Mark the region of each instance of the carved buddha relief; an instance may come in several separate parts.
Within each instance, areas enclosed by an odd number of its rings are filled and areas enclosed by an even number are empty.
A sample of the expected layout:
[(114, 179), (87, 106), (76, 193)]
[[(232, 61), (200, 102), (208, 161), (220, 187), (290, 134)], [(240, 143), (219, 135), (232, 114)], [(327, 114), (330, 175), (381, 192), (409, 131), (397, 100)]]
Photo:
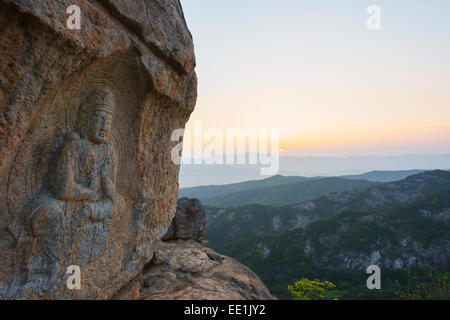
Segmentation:
[(114, 150), (108, 142), (116, 100), (114, 93), (107, 86), (100, 86), (93, 89), (82, 104), (77, 128), (66, 135), (63, 143), (54, 156), (48, 172), (48, 185), (45, 190), (34, 197), (31, 212), (25, 213), (25, 224), (33, 241), (34, 253), (28, 258), (27, 267), (29, 280), (43, 274), (50, 276), (56, 272), (62, 262), (80, 265), (86, 264), (99, 255), (106, 242), (109, 228), (113, 213), (115, 198), (116, 167)]

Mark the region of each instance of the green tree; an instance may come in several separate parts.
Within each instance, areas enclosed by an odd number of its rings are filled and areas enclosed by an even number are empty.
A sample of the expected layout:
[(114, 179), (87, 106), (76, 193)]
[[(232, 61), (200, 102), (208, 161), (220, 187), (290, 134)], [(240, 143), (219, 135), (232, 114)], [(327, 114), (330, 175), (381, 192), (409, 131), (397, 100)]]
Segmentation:
[(394, 281), (397, 285), (398, 289), (395, 293), (400, 299), (415, 300), (449, 300), (450, 298), (449, 272), (434, 272), (432, 268), (427, 263), (419, 272), (408, 272), (408, 277), (406, 286), (400, 286), (399, 281)]
[(294, 299), (295, 300), (319, 300), (323, 299), (332, 298), (326, 291), (330, 291), (336, 288), (334, 284), (328, 281), (321, 281), (316, 279), (314, 280), (310, 280), (306, 278), (303, 278), (291, 285), (288, 286), (288, 290)]

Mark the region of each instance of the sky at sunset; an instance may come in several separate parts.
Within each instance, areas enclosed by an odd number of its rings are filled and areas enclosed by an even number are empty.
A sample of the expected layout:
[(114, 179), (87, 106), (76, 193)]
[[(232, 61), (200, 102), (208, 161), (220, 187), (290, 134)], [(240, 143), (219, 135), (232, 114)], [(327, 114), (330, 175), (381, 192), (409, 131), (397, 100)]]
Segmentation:
[[(280, 145), (285, 155), (310, 156), (347, 156), (365, 154), (391, 155), (410, 154), (450, 154), (450, 1), (382, 0), (371, 1), (357, 0), (324, 0), (310, 1), (288, 0), (273, 1), (259, 0), (182, 0), (186, 20), (194, 38), (199, 82), (197, 106), (187, 126), (190, 131), (195, 120), (201, 120), (204, 128), (225, 129), (275, 128), (280, 130)], [(381, 30), (369, 30), (365, 24), (369, 15), (365, 12), (369, 5), (378, 5), (381, 9)]]

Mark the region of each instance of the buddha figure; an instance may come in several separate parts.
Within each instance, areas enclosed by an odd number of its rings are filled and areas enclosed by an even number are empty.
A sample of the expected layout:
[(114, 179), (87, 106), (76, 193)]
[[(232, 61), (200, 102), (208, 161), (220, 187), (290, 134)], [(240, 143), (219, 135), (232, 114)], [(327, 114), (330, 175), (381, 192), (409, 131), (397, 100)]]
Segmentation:
[(27, 218), (27, 226), (31, 237), (35, 239), (35, 252), (29, 260), (27, 269), (34, 274), (48, 274), (58, 268), (67, 268), (59, 264), (63, 262), (83, 266), (99, 255), (106, 242), (108, 227), (111, 221), (114, 206), (116, 169), (114, 151), (108, 141), (116, 101), (113, 93), (108, 87), (104, 86), (93, 89), (82, 106), (79, 121), (79, 127), (67, 134), (62, 145), (54, 156), (49, 169), (47, 186), (44, 191), (34, 198), (32, 210)]

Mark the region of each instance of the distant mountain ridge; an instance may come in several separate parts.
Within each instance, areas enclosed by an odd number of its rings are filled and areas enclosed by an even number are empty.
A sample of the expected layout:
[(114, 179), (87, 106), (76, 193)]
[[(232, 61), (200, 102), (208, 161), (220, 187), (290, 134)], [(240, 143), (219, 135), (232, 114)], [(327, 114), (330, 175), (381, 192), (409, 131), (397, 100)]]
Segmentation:
[[(289, 298), (286, 287), (301, 278), (328, 280), (336, 284), (339, 291), (339, 299), (387, 299), (395, 299), (400, 292), (408, 294), (412, 283), (418, 282), (422, 285), (432, 272), (439, 277), (450, 268), (450, 172), (439, 170), (421, 172), (398, 181), (379, 184), (370, 188), (331, 193), (311, 200), (289, 205), (275, 206), (256, 204), (228, 208), (206, 207), (207, 221), (206, 239), (211, 247), (220, 252), (238, 260), (252, 269), (278, 298)], [(383, 274), (383, 290), (367, 290), (365, 268), (373, 264), (381, 266)], [(446, 288), (438, 294), (443, 297), (450, 297)]]
[(317, 177), (285, 176), (279, 175), (261, 180), (255, 180), (238, 183), (223, 185), (213, 185), (179, 189), (179, 198), (186, 197), (200, 199), (204, 205), (223, 207), (232, 207), (250, 204), (284, 205), (313, 199), (317, 197), (325, 195), (332, 192), (340, 192), (355, 189), (362, 189), (374, 186), (382, 182), (390, 182), (399, 180), (424, 171), (418, 170), (409, 170), (405, 171), (373, 171), (359, 175), (355, 175), (336, 177)]
[(422, 172), (425, 170), (419, 170), (410, 170), (388, 171), (373, 171), (361, 174), (355, 175), (349, 175), (339, 176), (342, 178), (354, 180), (365, 180), (375, 182), (391, 182), (401, 180), (409, 176), (417, 174)]
[(383, 210), (410, 203), (435, 192), (450, 189), (450, 172), (439, 170), (434, 171), (426, 171), (399, 181), (387, 183), (364, 189), (358, 189), (347, 191), (327, 194), (310, 201), (306, 201), (293, 205), (273, 206), (253, 204), (234, 208), (226, 208), (206, 207), (207, 221), (207, 227), (206, 238), (210, 243), (212, 247), (219, 246), (243, 238), (258, 235), (275, 233), (294, 228), (304, 227), (319, 219), (324, 219), (342, 211), (350, 210), (354, 211)]
[(352, 180), (336, 177), (318, 178), (301, 180), (295, 183), (287, 183), (245, 191), (244, 190), (226, 193), (213, 196), (200, 198), (204, 205), (223, 207), (234, 207), (251, 204), (284, 205), (313, 199), (331, 192), (338, 192), (356, 189), (363, 189), (380, 184), (363, 180)]
[[(370, 297), (380, 295), (380, 298), (394, 298), (399, 286), (397, 279), (404, 279), (403, 285), (408, 289), (407, 271), (425, 265), (433, 266), (433, 270), (448, 271), (450, 266), (450, 188), (414, 201), (407, 205), (384, 210), (356, 211), (343, 211), (327, 218), (318, 220), (305, 226), (276, 233), (250, 236), (226, 243), (216, 248), (219, 252), (229, 255), (253, 269), (275, 295), (281, 298), (288, 298), (286, 287), (300, 277), (326, 279), (336, 284), (344, 298), (353, 299), (362, 293)], [(365, 287), (365, 268), (374, 264), (380, 266), (383, 271), (383, 290), (378, 293), (369, 292)]]
[[(414, 155), (384, 156), (366, 155), (343, 157), (324, 157), (290, 156), (280, 155), (279, 160), (279, 169), (278, 174), (286, 176), (327, 177), (349, 175), (357, 175), (374, 170), (385, 171), (412, 170), (412, 169), (427, 170), (441, 169), (446, 170), (450, 169), (450, 154), (431, 154), (427, 155)], [(215, 184), (220, 185), (261, 179), (260, 165), (218, 165), (196, 164), (182, 164), (180, 171), (180, 179), (179, 183), (181, 188)]]
[(186, 197), (193, 197), (202, 200), (210, 197), (223, 195), (229, 193), (243, 191), (249, 191), (258, 189), (262, 189), (268, 187), (282, 185), (292, 183), (300, 182), (317, 179), (321, 177), (311, 178), (299, 176), (285, 176), (277, 175), (265, 179), (257, 180), (253, 180), (242, 182), (230, 184), (222, 185), (212, 185), (195, 187), (185, 188), (181, 188), (179, 192), (179, 198)]

